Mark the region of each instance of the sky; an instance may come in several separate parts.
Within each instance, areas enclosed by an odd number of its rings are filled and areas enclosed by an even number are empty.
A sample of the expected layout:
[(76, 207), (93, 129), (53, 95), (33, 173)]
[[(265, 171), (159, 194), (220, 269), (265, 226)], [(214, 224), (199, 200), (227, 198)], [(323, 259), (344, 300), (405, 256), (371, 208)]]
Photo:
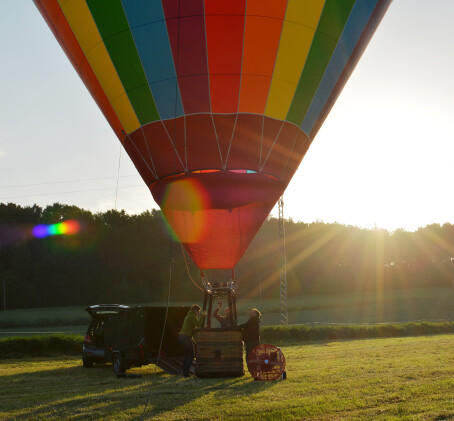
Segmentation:
[[(285, 217), (304, 222), (335, 222), (367, 228), (404, 229), (410, 231), (434, 223), (454, 223), (454, 196), (452, 192), (452, 175), (454, 167), (454, 27), (454, 2), (450, 0), (394, 0), (381, 24), (285, 192)], [(31, 0), (0, 0), (0, 202), (29, 206), (35, 203), (43, 207), (56, 202), (74, 205), (96, 212), (117, 208), (130, 213), (138, 213), (157, 207), (150, 193), (104, 118)]]

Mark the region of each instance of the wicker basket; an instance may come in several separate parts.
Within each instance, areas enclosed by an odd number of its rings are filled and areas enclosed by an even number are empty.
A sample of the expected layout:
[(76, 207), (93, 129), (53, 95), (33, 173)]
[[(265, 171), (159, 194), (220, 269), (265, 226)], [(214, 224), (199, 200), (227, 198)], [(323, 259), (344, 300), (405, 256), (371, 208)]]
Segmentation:
[(242, 333), (241, 329), (216, 329), (201, 329), (197, 330), (194, 336), (196, 343), (196, 361), (195, 374), (199, 377), (236, 377), (244, 375), (243, 360), (243, 350)]

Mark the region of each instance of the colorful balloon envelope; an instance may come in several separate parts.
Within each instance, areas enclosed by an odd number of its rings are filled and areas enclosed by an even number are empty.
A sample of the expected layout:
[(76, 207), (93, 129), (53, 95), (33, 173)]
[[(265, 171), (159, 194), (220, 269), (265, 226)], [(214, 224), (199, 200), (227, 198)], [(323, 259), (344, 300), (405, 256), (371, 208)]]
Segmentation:
[(200, 269), (229, 269), (235, 266), (288, 184), (387, 9), (392, 0), (33, 0), (134, 163), (176, 234)]

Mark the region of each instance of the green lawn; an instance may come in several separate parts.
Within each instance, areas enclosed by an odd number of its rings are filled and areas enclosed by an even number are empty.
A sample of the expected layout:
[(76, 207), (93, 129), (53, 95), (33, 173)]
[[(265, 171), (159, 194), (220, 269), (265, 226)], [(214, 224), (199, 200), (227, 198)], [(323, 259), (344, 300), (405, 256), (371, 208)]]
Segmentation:
[(84, 310), (85, 306), (75, 306), (71, 307), (38, 308), (28, 309), (17, 309), (4, 311), (0, 312), (0, 330), (21, 328), (64, 327), (78, 325), (88, 325), (90, 317)]
[[(419, 289), (407, 289), (401, 290), (357, 292), (340, 294), (292, 297), (288, 298), (289, 323), (293, 324), (306, 323), (340, 323), (344, 324), (359, 323), (378, 323), (401, 322), (420, 320), (454, 320), (454, 288), (423, 288)], [(253, 300), (249, 302), (242, 300), (240, 310), (256, 306), (263, 310), (263, 325), (270, 325), (279, 324), (279, 307), (277, 302), (265, 301), (260, 304), (259, 300)]]
[(79, 325), (59, 326), (55, 326), (33, 327), (35, 328), (28, 327), (6, 328), (0, 328), (0, 341), (2, 338), (15, 337), (26, 337), (38, 335), (66, 334), (77, 334), (82, 335), (87, 331), (88, 322), (84, 325)]
[(5, 360), (0, 366), (0, 419), (103, 419), (114, 420), (141, 419), (145, 410), (145, 419), (173, 420), (192, 419), (203, 420), (222, 419), (235, 420), (248, 419), (269, 420), (312, 419), (321, 420), (346, 419), (377, 419), (438, 420), (454, 418), (454, 335), (324, 342), (282, 347), (287, 359), (288, 380), (271, 382), (255, 382), (248, 374), (241, 378), (221, 379), (207, 379), (172, 377), (158, 370), (153, 382), (154, 365), (130, 371), (142, 374), (140, 379), (116, 379), (110, 366), (82, 369), (80, 358), (64, 357), (53, 359)]

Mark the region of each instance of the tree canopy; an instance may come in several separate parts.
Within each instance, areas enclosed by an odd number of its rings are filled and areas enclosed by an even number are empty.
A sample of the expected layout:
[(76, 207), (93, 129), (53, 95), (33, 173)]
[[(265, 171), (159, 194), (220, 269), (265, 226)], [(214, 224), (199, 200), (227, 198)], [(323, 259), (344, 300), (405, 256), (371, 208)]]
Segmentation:
[[(128, 215), (123, 211), (111, 210), (101, 213), (95, 213), (73, 206), (56, 203), (44, 208), (38, 206), (22, 207), (12, 203), (0, 204), (0, 284), (5, 283), (8, 308), (19, 308), (95, 304), (100, 303), (128, 303), (161, 302), (167, 298), (168, 283), (171, 276), (171, 301), (201, 300), (201, 293), (190, 280), (189, 275), (200, 285), (200, 274), (188, 257), (186, 262), (178, 240), (172, 236), (160, 210), (147, 211), (137, 215)], [(370, 230), (334, 223), (306, 223), (289, 220), (285, 223), (288, 296), (307, 294), (333, 294), (352, 291), (441, 286), (454, 286), (454, 224), (430, 225), (413, 232), (398, 230), (392, 233), (384, 230)], [(236, 268), (239, 298), (275, 297), (279, 296), (279, 252), (278, 221), (274, 218), (268, 218), (244, 256)], [(82, 228), (77, 234), (36, 238), (31, 235), (33, 225), (58, 223), (66, 220), (77, 220)], [(216, 276), (208, 271), (208, 277)]]

